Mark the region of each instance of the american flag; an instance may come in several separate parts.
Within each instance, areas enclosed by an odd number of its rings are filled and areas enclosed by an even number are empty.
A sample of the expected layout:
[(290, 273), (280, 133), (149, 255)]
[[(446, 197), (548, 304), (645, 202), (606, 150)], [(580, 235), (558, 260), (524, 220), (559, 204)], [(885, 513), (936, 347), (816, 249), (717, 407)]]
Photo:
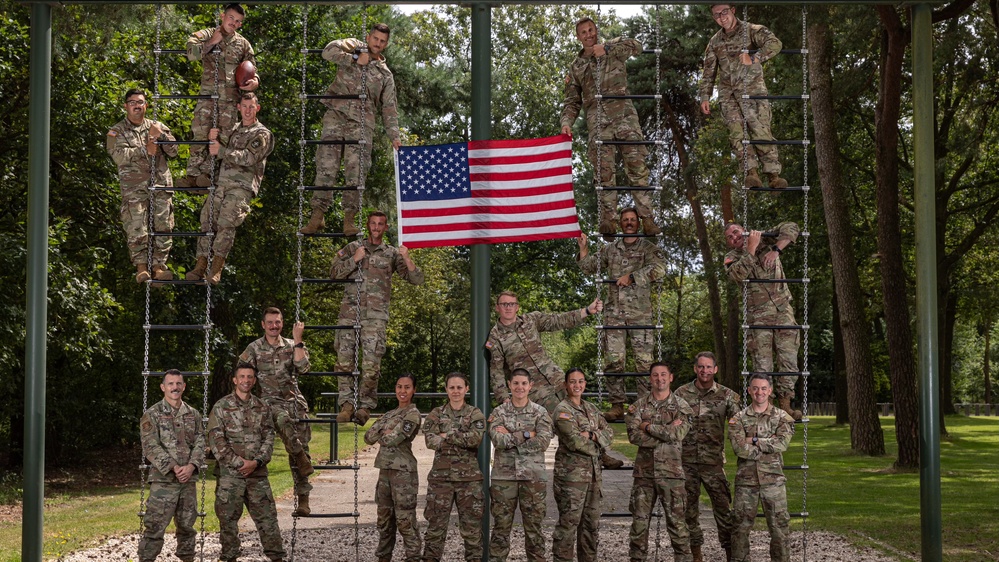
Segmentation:
[(570, 136), (561, 135), (538, 139), (486, 141), (400, 148), (396, 158), (396, 183), (399, 232), (399, 244), (411, 248), (516, 242), (578, 237), (580, 232), (573, 193)]

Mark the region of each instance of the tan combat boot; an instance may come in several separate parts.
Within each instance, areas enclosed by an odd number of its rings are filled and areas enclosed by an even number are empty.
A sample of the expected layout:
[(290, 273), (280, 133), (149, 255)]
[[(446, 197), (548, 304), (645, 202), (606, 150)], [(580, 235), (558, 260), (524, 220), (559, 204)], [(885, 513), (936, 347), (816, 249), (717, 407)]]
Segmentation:
[(313, 209), (308, 224), (299, 231), (303, 234), (314, 234), (324, 229), (325, 225), (324, 216), (324, 211), (320, 209)]
[(136, 267), (137, 272), (136, 275), (136, 281), (139, 283), (143, 283), (149, 281), (151, 277), (148, 270), (148, 266), (145, 264), (137, 264)]
[(703, 557), (701, 549), (701, 545), (692, 545), (690, 546), (692, 557), (692, 562), (703, 562)]
[(203, 256), (199, 256), (194, 268), (186, 273), (185, 279), (191, 281), (203, 279), (208, 266), (207, 257)]
[(661, 234), (661, 229), (656, 225), (652, 216), (642, 216), (641, 219), (644, 234), (648, 236), (653, 236)]
[(726, 562), (732, 562), (731, 547), (729, 546), (723, 548), (724, 551), (726, 556)]
[(166, 281), (173, 280), (174, 278), (173, 274), (166, 266), (161, 264), (153, 265), (153, 278), (159, 281)]
[(362, 426), (366, 424), (370, 418), (370, 414), (367, 408), (361, 408), (356, 411), (355, 416), (355, 420), (358, 425)]
[(779, 407), (784, 411), (790, 415), (795, 421), (800, 421), (802, 417), (802, 413), (800, 410), (796, 410), (792, 409), (791, 402), (791, 395), (786, 395), (779, 397)]
[(210, 175), (205, 173), (203, 173), (195, 178), (195, 185), (198, 187), (207, 188), (212, 185), (212, 179)]
[(769, 187), (776, 189), (783, 189), (788, 187), (788, 182), (784, 179), (780, 177), (778, 173), (767, 173), (768, 183)]
[(298, 496), (298, 507), (293, 515), (301, 517), (302, 516), (307, 516), (311, 514), (311, 511), (309, 503), (309, 494), (302, 494)]
[(355, 411), (354, 405), (348, 402), (343, 405), (341, 410), (338, 414), (336, 418), (337, 423), (345, 424), (351, 421)]
[(220, 256), (214, 256), (212, 262), (211, 270), (207, 278), (207, 283), (214, 285), (219, 284), (226, 259), (227, 258)]
[(303, 448), (299, 453), (295, 455), (296, 469), (300, 477), (307, 477), (315, 472), (315, 470), (311, 461)]
[(600, 221), (599, 231), (604, 237), (606, 241), (613, 241), (614, 236), (617, 232), (618, 227), (616, 219), (611, 218)]
[(747, 171), (745, 182), (745, 187), (750, 188), (762, 188), (763, 184), (761, 179), (758, 173), (756, 168), (752, 168)]
[(185, 176), (174, 181), (174, 187), (185, 188), (197, 187), (197, 177), (195, 176), (185, 175)]
[(606, 421), (610, 422), (619, 421), (624, 418), (624, 408), (623, 403), (614, 403), (609, 411), (603, 414)]
[(355, 225), (356, 211), (345, 211), (343, 221), (343, 232), (345, 236), (356, 236), (360, 231)]
[(603, 452), (600, 457), (603, 468), (608, 469), (617, 469), (621, 468), (625, 463), (619, 459), (615, 458), (611, 456), (605, 452)]

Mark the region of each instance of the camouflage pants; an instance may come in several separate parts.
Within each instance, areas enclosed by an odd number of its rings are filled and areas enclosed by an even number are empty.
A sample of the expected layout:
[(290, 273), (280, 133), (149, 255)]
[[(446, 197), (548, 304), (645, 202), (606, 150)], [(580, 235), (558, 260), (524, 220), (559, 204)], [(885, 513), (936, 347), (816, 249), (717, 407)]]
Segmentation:
[(396, 541), (396, 530), (403, 538), (406, 560), (419, 560), (421, 552), (421, 544), (416, 515), (417, 495), (419, 487), (417, 472), (386, 469), (380, 469), (376, 486), (375, 501), (377, 508), (377, 525), (379, 533), (379, 542), (375, 553), (378, 560), (391, 559)]
[(771, 112), (769, 100), (748, 100), (736, 99), (734, 94), (723, 95), (719, 91), (719, 102), (729, 133), (729, 137), (732, 148), (741, 164), (745, 154), (747, 168), (753, 169), (762, 164), (762, 173), (779, 173), (781, 168), (776, 145), (751, 145), (743, 146), (743, 119), (745, 119), (750, 140), (774, 140), (771, 130)]
[(719, 541), (723, 549), (730, 547), (734, 523), (731, 507), (731, 490), (722, 464), (683, 463), (685, 477), (686, 499), (686, 521), (692, 546), (699, 546), (704, 544), (704, 538), (699, 522), (699, 501), (702, 483), (708, 493), (712, 507), (714, 519), (717, 525)]
[(212, 255), (223, 258), (227, 257), (233, 245), (236, 228), (242, 224), (250, 211), (250, 202), (254, 197), (252, 191), (241, 187), (216, 187), (214, 195), (206, 199), (200, 215), (202, 233), (214, 231), (214, 241), (209, 237), (205, 236), (198, 239), (197, 250), (197, 257), (207, 257), (211, 248)]
[[(132, 265), (148, 264), (149, 225), (149, 192), (144, 188), (129, 192), (123, 196), (120, 213)], [(153, 229), (157, 232), (171, 232), (174, 227), (174, 221), (171, 192), (155, 191), (153, 197)], [(166, 264), (172, 245), (172, 238), (168, 236), (153, 236), (152, 266)]]
[(289, 456), (289, 462), (294, 482), (294, 490), (296, 495), (306, 495), (310, 493), (313, 487), (309, 482), (308, 477), (299, 475), (294, 456), (304, 450), (311, 460), (309, 445), (311, 438), (311, 424), (297, 422), (298, 418), (309, 418), (307, 409), (296, 408), (294, 404), (282, 401), (267, 401), (272, 413), (276, 433), (281, 439)]
[(573, 562), (574, 549), (579, 562), (596, 562), (602, 494), (600, 481), (584, 482), (571, 482), (556, 478), (553, 484), (553, 491), (559, 513), (558, 523), (553, 533), (553, 558), (555, 562)]
[[(626, 367), (626, 341), (630, 338), (636, 372), (648, 373), (653, 360), (654, 334), (653, 330), (603, 330), (600, 335), (608, 359), (604, 369), (608, 373), (624, 372)], [(613, 404), (622, 404), (627, 402), (625, 377), (605, 377), (609, 402)], [(621, 317), (606, 315), (605, 322), (609, 325), (650, 325), (654, 322), (651, 316), (643, 315), (636, 317)], [(649, 380), (647, 376), (635, 377), (639, 399), (648, 394), (650, 390)]]
[[(366, 177), (371, 165), (371, 135), (370, 131), (365, 135), (367, 143), (363, 145), (358, 144), (342, 145), (319, 145), (316, 154), (316, 170), (315, 185), (336, 186), (341, 164), (343, 162), (345, 183), (342, 185), (355, 186), (361, 185), (361, 176)], [(347, 119), (338, 111), (328, 110), (323, 118), (323, 127), (322, 140), (359, 140), (362, 134), (362, 124), (353, 120)], [(310, 204), (312, 209), (326, 211), (332, 203), (334, 191), (314, 191)], [(348, 190), (343, 192), (343, 211), (360, 211), (360, 191)], [(364, 162), (363, 174), (360, 168)]]
[[(774, 372), (774, 349), (777, 354), (777, 372), (798, 372), (798, 353), (800, 337), (800, 330), (748, 330), (747, 347), (753, 359), (753, 370), (763, 372)], [(779, 306), (769, 306), (765, 309), (751, 312), (750, 323), (757, 325), (796, 325), (793, 308), (789, 302)], [(790, 395), (793, 399), (795, 395), (795, 384), (798, 377), (790, 376), (774, 377), (775, 394), (779, 397)]]
[[(589, 147), (588, 156), (593, 167), (597, 169), (598, 155), (600, 163), (599, 186), (615, 186), (616, 158), (619, 154), (629, 186), (647, 186), (649, 181), (649, 171), (645, 161), (648, 155), (648, 148), (643, 145), (601, 145), (598, 150), (595, 134), (589, 137)], [(599, 190), (600, 219), (607, 217), (616, 218), (619, 196), (625, 192), (614, 190)], [(620, 128), (616, 130), (607, 130), (601, 136), (602, 140), (645, 141), (641, 129)], [(630, 191), (635, 207), (641, 217), (652, 215), (651, 198), (648, 191)]]
[[(359, 408), (372, 409), (377, 408), (377, 394), (381, 360), (386, 350), (386, 330), (387, 322), (383, 320), (366, 319), (362, 321), (362, 327), (360, 331), (361, 357), (359, 403)], [(354, 370), (356, 349), (355, 340), (355, 330), (337, 330), (335, 341), (337, 360), (335, 370), (342, 372)], [(339, 379), (339, 395), (338, 402), (341, 407), (348, 402), (353, 403), (355, 398), (356, 377), (342, 375)], [(339, 325), (353, 325), (357, 319), (341, 317), (337, 320)]]
[(452, 504), (456, 505), (459, 530), (464, 542), (464, 560), (479, 562), (482, 557), (483, 545), (482, 541), (481, 522), (484, 511), (484, 494), (482, 481), (456, 481), (428, 480), (427, 502), (424, 514), (428, 524), (424, 537), (423, 561), (438, 561), (443, 557)]
[(490, 488), (491, 508), (493, 519), (489, 550), (489, 562), (505, 562), (510, 552), (510, 537), (515, 511), (519, 503), (525, 535), (525, 549), (528, 562), (541, 562), (545, 560), (546, 549), (545, 540), (542, 531), (542, 524), (546, 510), (547, 483), (538, 481), (493, 480)]
[[(215, 100), (204, 99), (198, 101), (195, 107), (191, 125), (192, 140), (203, 141), (208, 139), (209, 132), (212, 127)], [(216, 159), (210, 156), (206, 145), (191, 145), (189, 159), (187, 165), (187, 175), (192, 176), (211, 173), (212, 163)], [(218, 103), (218, 120), (216, 128), (220, 129), (220, 136), (224, 131), (227, 135), (233, 128), (237, 121), (241, 119), (237, 107), (239, 100), (234, 98), (228, 99), (219, 98)]]
[(684, 519), (686, 494), (684, 488), (684, 481), (680, 479), (653, 478), (635, 478), (631, 493), (630, 508), (633, 518), (630, 536), (630, 547), (629, 552), (631, 561), (646, 561), (651, 514), (657, 500), (662, 506), (667, 529), (672, 544), (675, 562), (691, 562), (692, 558), (686, 524)]
[(738, 562), (748, 562), (750, 558), (750, 533), (757, 515), (757, 506), (761, 501), (770, 535), (770, 557), (772, 562), (790, 562), (789, 545), (789, 522), (790, 518), (787, 505), (785, 485), (782, 478), (781, 483), (758, 486), (736, 484), (735, 495), (735, 519), (737, 524), (732, 536), (732, 560)]
[(548, 412), (551, 417), (554, 413), (555, 408), (567, 397), (564, 385), (557, 387), (539, 385), (532, 390), (529, 396), (530, 400), (544, 407)]
[(176, 556), (183, 561), (193, 561), (195, 557), (195, 544), (197, 533), (194, 528), (198, 513), (197, 496), (197, 480), (195, 478), (185, 484), (151, 482), (150, 494), (143, 519), (144, 531), (138, 546), (138, 558), (140, 562), (153, 562), (161, 552), (164, 542), (163, 537), (171, 519), (175, 520), (177, 544)]
[(220, 475), (217, 480), (216, 490), (215, 511), (220, 523), (220, 539), (221, 547), (220, 560), (236, 560), (240, 555), (240, 544), (238, 524), (245, 505), (258, 532), (264, 553), (270, 560), (275, 561), (283, 559), (285, 555), (281, 534), (278, 525), (276, 507), (272, 491), (267, 478), (239, 478)]

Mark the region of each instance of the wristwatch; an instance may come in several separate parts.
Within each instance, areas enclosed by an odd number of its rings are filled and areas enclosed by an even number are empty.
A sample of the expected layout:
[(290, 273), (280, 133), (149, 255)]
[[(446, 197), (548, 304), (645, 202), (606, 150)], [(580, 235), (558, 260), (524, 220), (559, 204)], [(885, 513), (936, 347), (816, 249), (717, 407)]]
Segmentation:
[(300, 342), (294, 345), (295, 348), (300, 348), (304, 349), (305, 347), (305, 346), (304, 342)]
[(359, 55), (358, 53), (354, 53), (353, 55), (352, 53), (352, 58), (355, 62), (356, 61), (359, 59)]
[(523, 435), (526, 440), (529, 440), (531, 437), (531, 432), (529, 431), (525, 431), (524, 430)]

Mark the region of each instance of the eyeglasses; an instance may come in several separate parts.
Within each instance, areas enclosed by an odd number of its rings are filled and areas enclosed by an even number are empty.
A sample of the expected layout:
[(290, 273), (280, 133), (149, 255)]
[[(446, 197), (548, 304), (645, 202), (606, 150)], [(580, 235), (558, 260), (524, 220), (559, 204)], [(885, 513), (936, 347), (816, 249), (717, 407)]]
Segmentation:
[(519, 303), (515, 302), (502, 302), (497, 304), (497, 306), (504, 308), (512, 308), (517, 307)]
[(138, 106), (142, 106), (146, 105), (146, 101), (142, 100), (130, 100), (126, 102), (126, 105), (131, 107)]
[(732, 11), (728, 8), (718, 12), (712, 12), (712, 17), (715, 19), (728, 16), (731, 12)]

